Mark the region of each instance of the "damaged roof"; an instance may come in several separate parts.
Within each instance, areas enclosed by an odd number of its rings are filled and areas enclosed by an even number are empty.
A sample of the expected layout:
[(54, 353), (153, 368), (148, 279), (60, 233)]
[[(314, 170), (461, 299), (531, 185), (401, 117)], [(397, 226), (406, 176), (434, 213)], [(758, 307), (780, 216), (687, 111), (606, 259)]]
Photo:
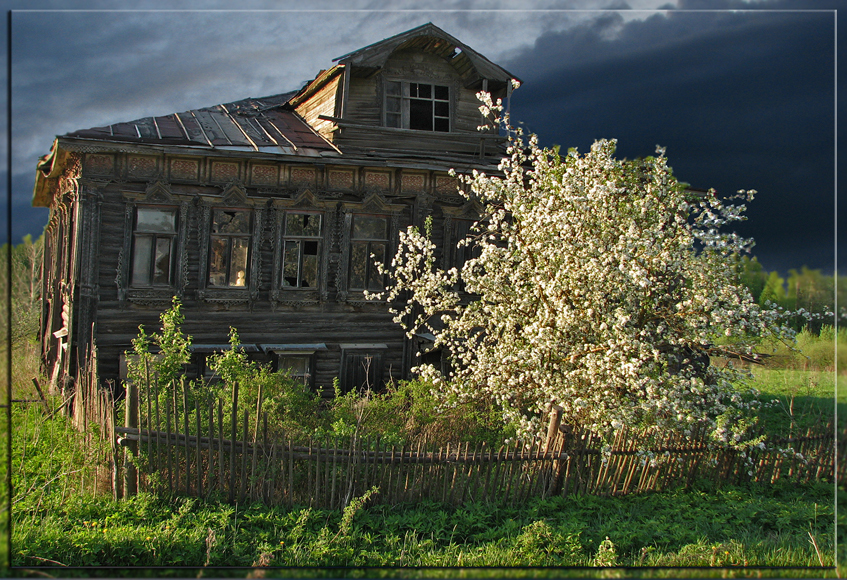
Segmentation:
[(64, 137), (151, 144), (195, 146), (233, 150), (258, 151), (277, 153), (312, 155), (338, 151), (334, 146), (316, 132), (293, 111), (283, 107), (298, 91), (277, 95), (260, 98), (250, 98), (239, 101), (163, 116), (151, 117), (99, 127), (75, 131)]

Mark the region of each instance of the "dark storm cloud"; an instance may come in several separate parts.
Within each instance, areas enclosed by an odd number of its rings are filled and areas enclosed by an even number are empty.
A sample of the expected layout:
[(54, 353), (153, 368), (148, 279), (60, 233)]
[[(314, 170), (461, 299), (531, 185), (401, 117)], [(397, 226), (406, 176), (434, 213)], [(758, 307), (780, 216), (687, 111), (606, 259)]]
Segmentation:
[(546, 143), (586, 150), (596, 138), (618, 138), (618, 155), (630, 158), (653, 154), (658, 143), (665, 147), (678, 177), (696, 187), (713, 187), (725, 195), (740, 189), (756, 189), (761, 193), (748, 209), (749, 221), (735, 229), (758, 240), (754, 252), (768, 269), (785, 270), (803, 265), (832, 271), (834, 258), (833, 225), (834, 52), (833, 13), (823, 12), (690, 12), (674, 11), (627, 23), (622, 13), (609, 13), (570, 30), (542, 35), (532, 48), (502, 64), (525, 79), (525, 86), (515, 93), (511, 112)]

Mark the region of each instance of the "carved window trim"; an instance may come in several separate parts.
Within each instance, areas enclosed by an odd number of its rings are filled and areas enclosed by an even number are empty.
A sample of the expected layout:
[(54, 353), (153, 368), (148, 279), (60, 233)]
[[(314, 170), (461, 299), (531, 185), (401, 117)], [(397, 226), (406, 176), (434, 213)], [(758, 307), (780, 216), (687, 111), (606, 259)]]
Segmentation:
[[(304, 190), (295, 199), (273, 201), (273, 217), (269, 220), (275, 229), (274, 244), (274, 262), (272, 270), (271, 300), (276, 303), (284, 303), (288, 305), (302, 305), (310, 303), (316, 303), (327, 300), (332, 237), (335, 226), (335, 202), (317, 199), (310, 190)], [(284, 246), (286, 237), (285, 226), (285, 216), (290, 213), (320, 215), (322, 223), (319, 241), (318, 268), (318, 286), (314, 288), (283, 286), (282, 281), (283, 272)]]
[[(128, 301), (143, 306), (160, 307), (168, 305), (174, 296), (183, 299), (188, 281), (188, 230), (190, 202), (187, 196), (176, 195), (171, 192), (168, 184), (159, 182), (149, 184), (146, 193), (124, 192), (123, 197), (125, 203), (124, 214), (124, 239), (118, 258), (116, 284), (119, 301), (124, 302)], [(131, 281), (136, 218), (138, 208), (171, 209), (176, 211), (176, 229), (172, 260), (172, 274), (171, 283), (167, 285), (133, 285)]]
[[(198, 230), (199, 264), (196, 296), (198, 300), (222, 305), (226, 307), (242, 304), (251, 304), (258, 300), (261, 283), (261, 244), (265, 223), (266, 208), (261, 205), (264, 201), (248, 198), (245, 188), (240, 183), (234, 182), (225, 187), (220, 197), (203, 196), (198, 199), (200, 217)], [(250, 241), (247, 261), (246, 286), (217, 286), (209, 284), (212, 229), (212, 221), (215, 211), (246, 211), (250, 213), (251, 224), (247, 235)]]
[[(485, 210), (477, 201), (470, 201), (459, 207), (443, 207), (444, 221), (444, 236), (443, 263), (445, 269), (455, 268), (460, 271), (465, 263), (474, 257), (472, 249), (467, 246), (460, 248), (456, 247), (460, 239), (472, 235), (484, 234)], [(464, 283), (460, 281), (455, 289), (464, 294)], [(476, 224), (478, 231), (473, 231)]]
[(402, 215), (410, 210), (408, 206), (390, 203), (377, 193), (373, 193), (359, 203), (344, 203), (341, 208), (343, 219), (341, 241), (341, 258), (338, 264), (336, 279), (337, 301), (359, 302), (364, 303), (374, 301), (366, 301), (363, 289), (350, 289), (351, 251), (353, 242), (352, 233), (354, 217), (358, 215), (381, 217), (388, 219), (388, 233), (386, 255), (386, 265), (389, 265), (396, 252)]
[(326, 344), (322, 343), (316, 343), (312, 344), (261, 344), (257, 346), (270, 357), (272, 369), (275, 373), (283, 368), (283, 361), (288, 358), (293, 359), (306, 359), (307, 363), (305, 373), (296, 375), (290, 375), (292, 379), (302, 382), (308, 389), (315, 389), (316, 366), (317, 352), (327, 350)]

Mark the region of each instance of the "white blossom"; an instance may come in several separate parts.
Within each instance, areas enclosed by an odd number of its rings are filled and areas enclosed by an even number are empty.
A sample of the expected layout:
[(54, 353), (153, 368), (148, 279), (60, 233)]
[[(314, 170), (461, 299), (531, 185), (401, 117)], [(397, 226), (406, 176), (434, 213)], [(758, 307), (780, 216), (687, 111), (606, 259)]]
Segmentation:
[[(640, 425), (655, 433), (666, 430), (687, 431), (696, 422), (707, 422), (715, 442), (738, 446), (753, 444), (744, 437), (755, 405), (734, 394), (734, 385), (745, 379), (739, 371), (708, 365), (708, 356), (717, 341), (729, 336), (736, 351), (750, 356), (756, 340), (767, 334), (790, 339), (790, 331), (778, 322), (785, 317), (775, 309), (759, 307), (735, 275), (737, 260), (753, 243), (721, 228), (743, 219), (744, 205), (728, 205), (713, 192), (694, 194), (674, 178), (663, 151), (640, 161), (624, 161), (614, 158), (615, 141), (598, 140), (586, 154), (541, 149), (534, 134), (525, 139), (521, 129), (510, 126), (500, 104), (480, 92), (481, 111), (509, 137), (508, 155), (500, 162), (500, 176), (476, 172), (458, 177), (463, 186), (458, 192), (486, 208), (472, 238), (461, 242), (476, 249), (461, 269), (438, 269), (431, 235), (412, 227), (400, 233), (398, 249), (391, 268), (392, 283), (386, 292), (374, 296), (395, 304), (395, 321), (404, 325), (409, 336), (425, 330), (435, 336), (435, 347), (447, 350), (454, 368), (448, 377), (426, 364), (413, 370), (434, 383), (442, 401), (486, 399), (500, 406), (504, 420), (519, 426), (522, 435), (542, 433), (541, 415), (553, 404), (563, 407), (566, 422), (600, 431)], [(753, 192), (740, 192), (741, 201), (752, 199)], [(468, 293), (480, 298), (469, 302)]]

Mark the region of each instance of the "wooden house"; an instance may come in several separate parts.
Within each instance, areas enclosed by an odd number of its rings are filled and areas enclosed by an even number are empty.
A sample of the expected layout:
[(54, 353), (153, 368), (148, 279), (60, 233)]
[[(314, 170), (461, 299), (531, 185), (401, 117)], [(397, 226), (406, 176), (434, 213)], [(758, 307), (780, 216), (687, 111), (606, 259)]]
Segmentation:
[(342, 56), (299, 91), (72, 132), (56, 139), (49, 154), (39, 160), (32, 204), (51, 209), (45, 236), (41, 340), (45, 367), (55, 384), (64, 385), (85, 369), (96, 344), (99, 380), (120, 379), (122, 357), (142, 324), (151, 332), (175, 295), (182, 301), (186, 333), (193, 337), (194, 356), (189, 372), (202, 376), (207, 354), (225, 347), (230, 327), (235, 327), (251, 358), (285, 368), (315, 388), (327, 390), (337, 376), (345, 389), (406, 377), (418, 351), (426, 351), (426, 336), (408, 340), (383, 303), (364, 300), (364, 290), (379, 291), (386, 283), (371, 258), (390, 264), (401, 228), (433, 218), (435, 239), (447, 267), (463, 259), (453, 248), (477, 216), (477, 208), (460, 196), (448, 169), (494, 171), (503, 153), (503, 138), (496, 132), (481, 132), (477, 92), (485, 89), (508, 104), (514, 76), (430, 23)]

